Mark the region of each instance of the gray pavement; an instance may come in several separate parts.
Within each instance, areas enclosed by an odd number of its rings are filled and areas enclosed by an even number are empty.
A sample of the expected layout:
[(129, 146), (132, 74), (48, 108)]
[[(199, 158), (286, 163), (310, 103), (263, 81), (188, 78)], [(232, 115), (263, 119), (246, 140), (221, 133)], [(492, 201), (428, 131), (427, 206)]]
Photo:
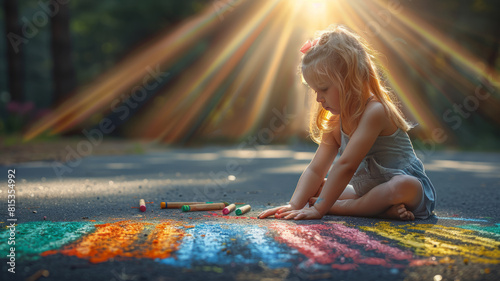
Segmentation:
[[(302, 172), (314, 154), (315, 146), (262, 146), (246, 150), (231, 147), (221, 147), (160, 149), (141, 155), (70, 157), (70, 163), (34, 162), (0, 167), (3, 182), (0, 195), (0, 211), (2, 226), (8, 226), (12, 218), (17, 219), (16, 250), (16, 274), (9, 273), (6, 255), (10, 253), (7, 244), (10, 229), (5, 228), (1, 233), (2, 280), (23, 280), (44, 268), (51, 273), (47, 280), (178, 280), (191, 280), (223, 278), (230, 280), (338, 280), (497, 280), (500, 276), (500, 217), (498, 210), (500, 179), (500, 153), (438, 151), (421, 153), (428, 174), (437, 189), (438, 200), (434, 218), (413, 223), (364, 218), (328, 216), (318, 221), (287, 222), (271, 219), (255, 220), (258, 213), (268, 207), (284, 204), (288, 201)], [(183, 213), (179, 210), (162, 210), (159, 206), (161, 201), (223, 201), (250, 204), (253, 209), (241, 218), (222, 215), (220, 211)], [(108, 227), (113, 231), (129, 229), (131, 223), (140, 229), (134, 234), (127, 233), (122, 239), (128, 243), (123, 252), (109, 256), (109, 248), (116, 247), (111, 240), (90, 254), (75, 253), (82, 242)], [(7, 203), (8, 169), (15, 169), (15, 214), (10, 218)], [(162, 243), (172, 245), (167, 258), (150, 249), (152, 244), (140, 237), (154, 237)], [(172, 228), (163, 234), (150, 229), (164, 223), (183, 231), (181, 240)], [(148, 202), (146, 212), (140, 212), (137, 207), (141, 198)], [(108, 253), (101, 261), (91, 260), (102, 252)], [(203, 239), (215, 235), (212, 245)], [(68, 226), (77, 223), (80, 228), (73, 229)], [(30, 252), (29, 248), (44, 248)], [(45, 233), (35, 232), (45, 228)], [(66, 222), (61, 229), (59, 222)]]

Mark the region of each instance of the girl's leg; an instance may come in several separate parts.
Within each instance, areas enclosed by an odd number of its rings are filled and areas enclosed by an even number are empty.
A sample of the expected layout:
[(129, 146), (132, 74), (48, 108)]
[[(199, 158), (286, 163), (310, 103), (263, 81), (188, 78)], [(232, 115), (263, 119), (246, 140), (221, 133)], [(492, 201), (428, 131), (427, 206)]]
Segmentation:
[[(347, 185), (345, 189), (341, 195), (340, 196), (338, 200), (352, 199), (356, 199), (360, 197), (356, 194), (356, 193), (352, 185)], [(327, 179), (325, 178), (316, 194), (312, 197), (309, 200), (309, 204), (310, 206), (314, 205), (314, 204), (319, 196)]]
[(357, 195), (352, 185), (347, 185), (343, 192), (339, 197), (338, 200), (355, 199), (357, 199), (361, 197)]
[(419, 181), (415, 177), (403, 175), (393, 177), (389, 182), (378, 185), (362, 196), (356, 199), (337, 200), (328, 213), (329, 214), (351, 216), (382, 216), (395, 219), (415, 219), (411, 211), (418, 207), (422, 198), (423, 190)]

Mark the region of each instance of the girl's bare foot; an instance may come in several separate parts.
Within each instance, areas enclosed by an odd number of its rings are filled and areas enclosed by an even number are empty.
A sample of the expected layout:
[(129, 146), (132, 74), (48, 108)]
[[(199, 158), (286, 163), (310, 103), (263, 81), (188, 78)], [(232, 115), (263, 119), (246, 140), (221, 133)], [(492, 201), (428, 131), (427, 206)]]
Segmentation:
[(399, 209), (398, 210), (399, 216), (401, 220), (414, 220), (415, 218), (414, 214), (411, 211), (407, 210), (404, 204), (401, 204)]
[(382, 215), (382, 217), (391, 219), (406, 220), (414, 220), (415, 218), (414, 214), (411, 211), (407, 210), (405, 205), (404, 204), (400, 204), (398, 205), (394, 205), (385, 212)]

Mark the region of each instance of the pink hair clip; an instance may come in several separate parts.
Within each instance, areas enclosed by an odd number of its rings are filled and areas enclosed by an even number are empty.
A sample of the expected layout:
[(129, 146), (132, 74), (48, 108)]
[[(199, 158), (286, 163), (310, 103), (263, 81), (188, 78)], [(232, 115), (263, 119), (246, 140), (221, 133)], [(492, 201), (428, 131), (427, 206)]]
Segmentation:
[(304, 54), (305, 54), (314, 46), (318, 43), (319, 39), (320, 38), (317, 38), (312, 41), (308, 40), (307, 40), (301, 48), (300, 51), (301, 52)]

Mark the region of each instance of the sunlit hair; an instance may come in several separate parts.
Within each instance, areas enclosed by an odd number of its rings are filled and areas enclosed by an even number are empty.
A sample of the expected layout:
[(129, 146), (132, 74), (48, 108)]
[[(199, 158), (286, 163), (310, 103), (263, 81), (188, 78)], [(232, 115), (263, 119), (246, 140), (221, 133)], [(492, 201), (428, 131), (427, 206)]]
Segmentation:
[(344, 129), (352, 134), (357, 127), (361, 116), (366, 107), (366, 102), (372, 93), (383, 106), (391, 120), (400, 128), (405, 131), (409, 130), (410, 126), (404, 118), (389, 90), (381, 84), (376, 65), (373, 61), (374, 57), (372, 50), (362, 38), (342, 26), (332, 26), (318, 34), (319, 42), (305, 53), (301, 60), (300, 70), (304, 80), (311, 86), (328, 85), (332, 84), (339, 89), (340, 115), (335, 115), (322, 108), (321, 103), (313, 102), (309, 129), (311, 138), (317, 143), (321, 143), (322, 133), (329, 133), (339, 126), (341, 118)]

